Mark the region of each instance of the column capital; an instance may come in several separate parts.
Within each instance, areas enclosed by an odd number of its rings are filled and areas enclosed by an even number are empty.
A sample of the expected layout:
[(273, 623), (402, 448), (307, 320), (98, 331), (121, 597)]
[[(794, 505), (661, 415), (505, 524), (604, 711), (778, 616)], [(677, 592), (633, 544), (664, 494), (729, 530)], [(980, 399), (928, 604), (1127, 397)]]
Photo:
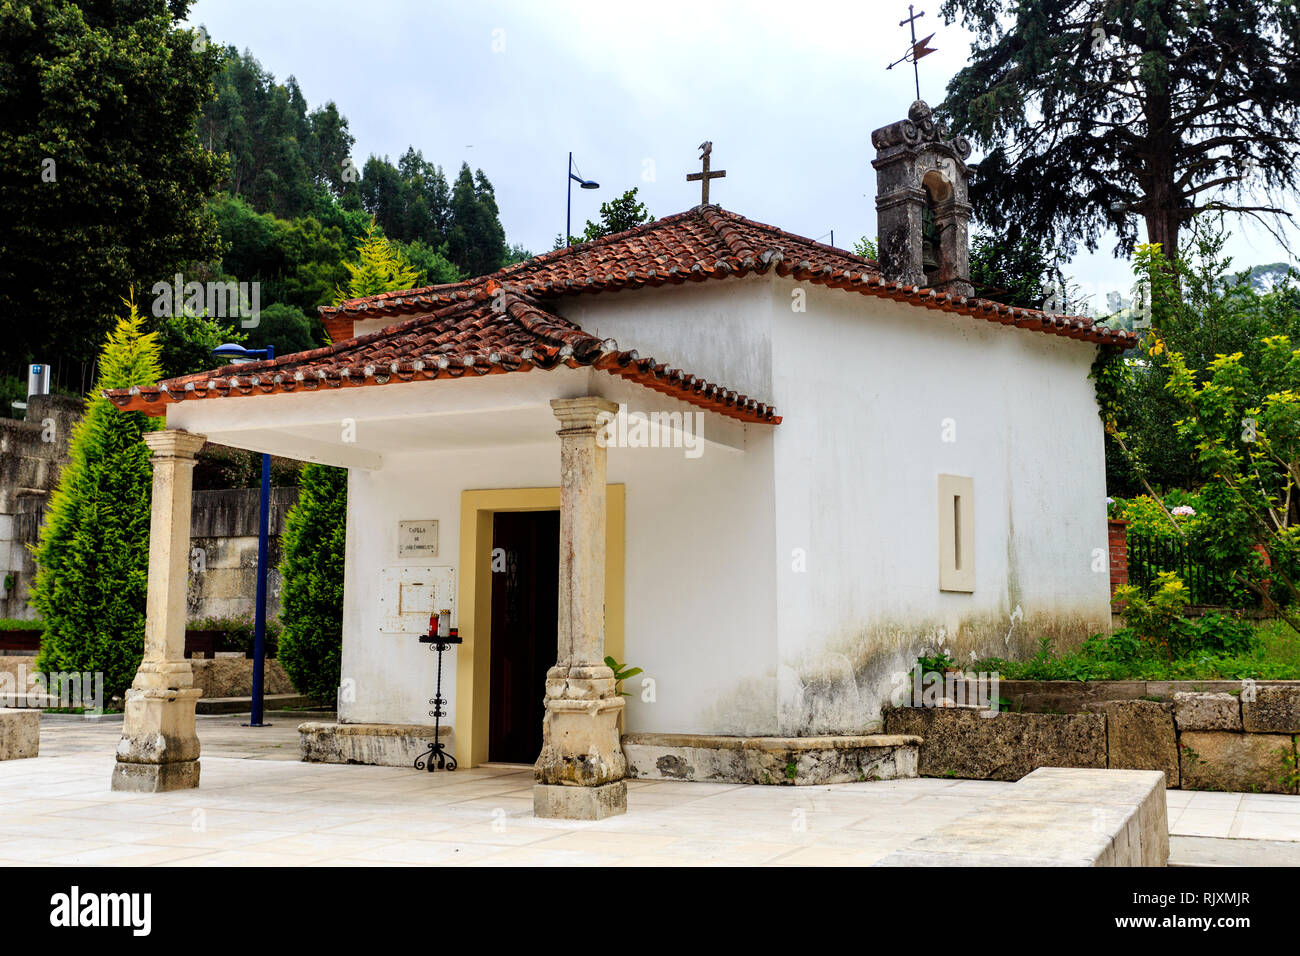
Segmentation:
[(143, 436), (143, 440), (150, 449), (154, 458), (172, 458), (193, 459), (206, 442), (206, 436), (193, 433), (178, 429), (166, 429), (148, 433)]
[(597, 429), (603, 426), (602, 413), (607, 418), (618, 414), (618, 403), (599, 396), (590, 395), (573, 398), (555, 399), (550, 402), (554, 414), (560, 421), (562, 426), (559, 435), (588, 432), (594, 434)]

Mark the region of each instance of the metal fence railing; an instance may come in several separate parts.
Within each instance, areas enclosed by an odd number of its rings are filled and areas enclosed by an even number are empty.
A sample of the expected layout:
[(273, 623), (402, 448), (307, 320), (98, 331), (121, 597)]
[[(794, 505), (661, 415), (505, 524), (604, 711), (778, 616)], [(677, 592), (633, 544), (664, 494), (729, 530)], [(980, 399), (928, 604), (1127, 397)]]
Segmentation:
[(1189, 603), (1193, 605), (1227, 606), (1252, 606), (1257, 603), (1250, 594), (1233, 584), (1229, 570), (1193, 544), (1177, 539), (1143, 535), (1130, 529), (1127, 536), (1129, 581), (1146, 595), (1151, 594), (1159, 573), (1174, 571), (1183, 582), (1189, 593)]

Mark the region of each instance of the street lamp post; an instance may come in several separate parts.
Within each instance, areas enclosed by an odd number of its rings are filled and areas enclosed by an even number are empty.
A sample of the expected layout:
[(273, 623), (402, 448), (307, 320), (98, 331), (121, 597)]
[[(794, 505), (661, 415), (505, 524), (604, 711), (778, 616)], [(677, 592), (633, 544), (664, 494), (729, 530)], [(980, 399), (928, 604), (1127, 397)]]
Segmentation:
[[(249, 727), (269, 726), (263, 723), (264, 709), (264, 678), (266, 610), (268, 563), (270, 462), (270, 455), (264, 452), (261, 457), (261, 472), (258, 551), (254, 640), (254, 659)], [(275, 355), (274, 347), (270, 345), (263, 349), (248, 349), (229, 342), (211, 351), (214, 358), (236, 364), (273, 359)]]
[(580, 188), (593, 190), (599, 188), (599, 184), (595, 181), (583, 179), (580, 175), (575, 174), (573, 165), (572, 152), (568, 153), (568, 180), (567, 184), (568, 190), (568, 200), (566, 210), (566, 228), (564, 236), (566, 246), (570, 245), (571, 225), (571, 199), (572, 183), (576, 181), (580, 184)]

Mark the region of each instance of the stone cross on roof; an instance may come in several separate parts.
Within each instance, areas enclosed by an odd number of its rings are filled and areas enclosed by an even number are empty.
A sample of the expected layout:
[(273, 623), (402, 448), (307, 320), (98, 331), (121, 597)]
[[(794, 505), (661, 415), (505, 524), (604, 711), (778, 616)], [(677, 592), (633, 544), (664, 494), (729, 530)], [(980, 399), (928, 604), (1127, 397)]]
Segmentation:
[(686, 178), (688, 182), (699, 180), (702, 184), (702, 193), (701, 204), (705, 205), (709, 204), (709, 180), (717, 178), (722, 178), (726, 176), (726, 170), (710, 171), (710, 158), (712, 147), (711, 141), (705, 141), (698, 147), (701, 151), (701, 156), (703, 167), (701, 172), (688, 174)]

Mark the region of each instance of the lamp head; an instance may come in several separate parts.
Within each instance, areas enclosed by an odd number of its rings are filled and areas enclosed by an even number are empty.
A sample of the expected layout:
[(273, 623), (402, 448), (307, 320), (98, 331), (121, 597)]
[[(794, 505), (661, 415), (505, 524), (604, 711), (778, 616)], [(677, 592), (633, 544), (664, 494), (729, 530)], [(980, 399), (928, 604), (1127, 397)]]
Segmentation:
[(249, 354), (249, 350), (236, 343), (226, 343), (214, 348), (211, 352), (212, 358), (232, 364), (244, 364), (258, 360)]

